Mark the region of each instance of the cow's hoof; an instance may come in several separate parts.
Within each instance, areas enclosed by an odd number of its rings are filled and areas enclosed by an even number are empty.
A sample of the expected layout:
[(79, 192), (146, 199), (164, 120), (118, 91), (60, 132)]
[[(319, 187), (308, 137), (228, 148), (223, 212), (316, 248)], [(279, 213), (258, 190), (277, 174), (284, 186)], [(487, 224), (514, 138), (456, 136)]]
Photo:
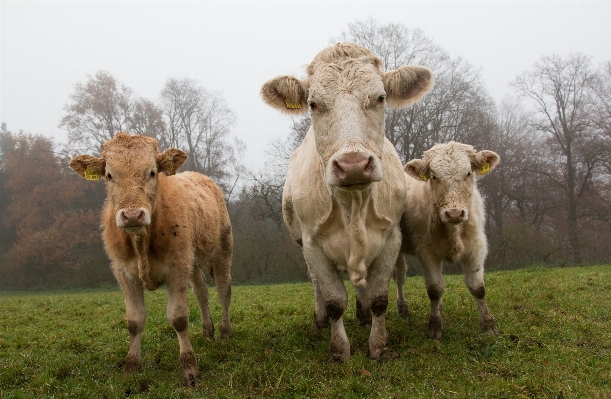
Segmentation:
[(185, 386), (190, 387), (196, 387), (199, 382), (200, 376), (195, 355), (193, 351), (188, 351), (190, 352), (185, 352), (180, 355), (180, 365), (183, 375)]
[(324, 329), (329, 327), (330, 325), (330, 319), (328, 316), (324, 317), (318, 317), (315, 313), (314, 316), (313, 327), (317, 328), (318, 329)]
[(489, 314), (481, 318), (480, 319), (480, 325), (483, 331), (498, 336), (500, 333), (496, 325), (494, 317), (490, 314)]
[(442, 331), (442, 319), (439, 317), (435, 317), (431, 316), (429, 320), (429, 329), (428, 334), (429, 338), (435, 339), (439, 341), (441, 340), (443, 334)]
[(213, 325), (207, 327), (204, 325), (202, 325), (203, 336), (207, 338), (214, 338), (214, 336), (215, 330)]
[(344, 363), (349, 360), (350, 355), (349, 354), (341, 353), (331, 353), (329, 360), (333, 363)]
[(131, 375), (141, 370), (142, 365), (141, 360), (139, 357), (132, 355), (128, 355), (125, 360), (124, 373), (126, 376)]
[(396, 359), (400, 357), (399, 353), (391, 350), (390, 348), (386, 347), (385, 347), (380, 350), (376, 351), (377, 352), (375, 356), (372, 356), (370, 352), (370, 357), (374, 360), (380, 361), (384, 361)]
[(397, 305), (398, 309), (398, 313), (400, 317), (409, 319), (410, 317), (409, 313), (408, 304), (406, 303), (398, 303)]
[(229, 338), (231, 335), (232, 337), (232, 329), (231, 325), (227, 325), (229, 326), (221, 326), (220, 338), (222, 339)]

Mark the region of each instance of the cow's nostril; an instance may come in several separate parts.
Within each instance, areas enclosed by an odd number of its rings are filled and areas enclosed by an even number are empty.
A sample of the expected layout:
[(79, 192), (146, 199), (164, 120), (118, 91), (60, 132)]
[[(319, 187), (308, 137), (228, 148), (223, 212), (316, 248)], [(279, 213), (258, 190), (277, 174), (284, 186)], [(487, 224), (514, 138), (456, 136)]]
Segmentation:
[(345, 177), (346, 173), (336, 160), (334, 160), (332, 164), (332, 168), (333, 172), (339, 179), (343, 179)]

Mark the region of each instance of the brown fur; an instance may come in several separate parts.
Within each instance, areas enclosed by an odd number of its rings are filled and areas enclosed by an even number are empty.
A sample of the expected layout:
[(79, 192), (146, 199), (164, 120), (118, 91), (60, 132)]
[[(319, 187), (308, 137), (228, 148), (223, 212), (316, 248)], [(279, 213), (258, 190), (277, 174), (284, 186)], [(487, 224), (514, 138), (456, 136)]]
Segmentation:
[[(431, 312), (429, 325), (431, 337), (439, 339), (442, 335), (441, 302), (445, 284), (441, 273), (443, 262), (462, 262), (466, 274), (465, 281), (477, 302), (482, 329), (498, 335), (496, 326), (486, 304), (483, 271), (484, 260), (487, 254), (487, 242), (484, 229), (484, 209), (483, 200), (477, 188), (476, 180), (481, 174), (481, 168), (484, 162), (488, 162), (491, 172), (499, 162), (499, 156), (490, 151), (476, 152), (472, 146), (454, 142), (445, 144), (439, 144), (424, 153), (423, 160), (415, 159), (405, 164), (407, 193), (401, 226), (403, 237), (401, 252), (396, 265), (396, 281), (399, 294), (397, 302), (399, 308), (407, 308), (403, 287), (405, 273), (407, 269), (404, 257), (405, 253), (418, 256), (423, 268), (428, 295), (431, 302)], [(445, 215), (446, 210), (463, 210), (466, 219), (459, 222), (450, 222)]]
[[(208, 177), (190, 171), (174, 175), (186, 159), (186, 154), (178, 149), (171, 149), (159, 154), (156, 139), (120, 133), (104, 144), (101, 157), (81, 156), (72, 160), (69, 165), (82, 176), (87, 169), (106, 177), (108, 194), (102, 213), (103, 241), (115, 275), (124, 292), (130, 337), (130, 347), (126, 363), (133, 370), (135, 361), (140, 362), (140, 341), (146, 314), (143, 298), (143, 288), (153, 290), (165, 283), (169, 289), (168, 318), (179, 338), (181, 361), (184, 377), (187, 384), (192, 385), (194, 377), (199, 375), (187, 333), (188, 322), (187, 289), (191, 280), (201, 309), (205, 336), (214, 330), (209, 315), (207, 289), (200, 269), (205, 268), (214, 276), (223, 309), (222, 329), (227, 336), (231, 331), (228, 309), (230, 300), (231, 284), (230, 271), (232, 248), (231, 226), (222, 192)], [(119, 227), (122, 209), (142, 209), (149, 224), (127, 228)]]
[[(343, 314), (347, 304), (347, 294), (340, 272), (345, 271), (357, 291), (361, 321), (371, 321), (370, 356), (376, 360), (387, 351), (387, 335), (385, 325), (385, 312), (390, 274), (400, 246), (399, 224), (405, 196), (405, 183), (399, 158), (392, 144), (384, 138), (384, 104), (408, 104), (411, 98), (420, 98), (431, 87), (422, 85), (423, 78), (432, 84), (432, 73), (426, 68), (409, 66), (405, 72), (382, 72), (382, 62), (366, 48), (352, 43), (339, 43), (321, 51), (307, 67), (307, 78), (302, 80), (289, 76), (280, 76), (265, 83), (260, 92), (266, 103), (284, 112), (303, 112), (310, 106), (312, 125), (300, 147), (291, 155), (283, 196), (283, 217), (291, 235), (303, 248), (315, 294), (315, 325), (322, 326), (328, 318), (331, 325), (331, 352), (333, 360), (346, 361), (350, 355), (350, 345), (344, 329)], [(287, 106), (286, 102), (303, 104), (298, 111)], [(349, 178), (345, 178), (349, 170), (357, 171)], [(362, 165), (363, 175), (354, 165)]]

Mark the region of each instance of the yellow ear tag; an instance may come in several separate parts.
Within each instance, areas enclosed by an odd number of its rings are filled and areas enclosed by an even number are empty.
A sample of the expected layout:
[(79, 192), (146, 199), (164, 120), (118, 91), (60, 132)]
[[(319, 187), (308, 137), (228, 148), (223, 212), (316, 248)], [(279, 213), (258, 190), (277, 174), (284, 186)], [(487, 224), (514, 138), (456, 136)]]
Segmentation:
[(429, 178), (426, 174), (422, 173), (420, 173), (419, 176), (423, 181), (427, 181)]
[(170, 172), (171, 171), (174, 169), (174, 165), (172, 163), (168, 165), (167, 168)]
[(480, 174), (482, 175), (488, 173), (490, 170), (490, 166), (487, 162), (483, 164), (480, 170)]
[(84, 173), (86, 180), (99, 180), (100, 178), (98, 173), (94, 171), (87, 169)]
[(301, 107), (301, 103), (297, 102), (290, 102), (287, 100), (285, 100), (286, 106), (287, 108), (292, 109), (300, 109)]

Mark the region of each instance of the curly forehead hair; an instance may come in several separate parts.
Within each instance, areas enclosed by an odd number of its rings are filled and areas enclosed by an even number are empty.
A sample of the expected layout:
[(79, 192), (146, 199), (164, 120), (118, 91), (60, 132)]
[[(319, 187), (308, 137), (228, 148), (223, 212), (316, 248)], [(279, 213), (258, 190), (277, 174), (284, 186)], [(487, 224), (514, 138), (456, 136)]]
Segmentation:
[(372, 64), (379, 69), (382, 65), (382, 61), (370, 51), (366, 48), (356, 44), (347, 42), (345, 43), (337, 43), (336, 45), (325, 48), (317, 54), (312, 62), (308, 65), (307, 70), (308, 76), (311, 76), (319, 66), (331, 63), (335, 63), (346, 60), (358, 58), (369, 61)]
[(474, 147), (470, 145), (451, 141), (449, 143), (441, 144), (437, 144), (430, 149), (424, 152), (423, 157), (426, 162), (435, 156), (450, 156), (458, 152), (466, 152), (470, 156), (475, 155), (476, 151)]
[(126, 147), (131, 148), (135, 148), (152, 147), (158, 153), (158, 143), (156, 139), (142, 135), (133, 136), (125, 132), (121, 132), (116, 134), (114, 138), (105, 142), (102, 147), (104, 152), (108, 151), (114, 146)]

